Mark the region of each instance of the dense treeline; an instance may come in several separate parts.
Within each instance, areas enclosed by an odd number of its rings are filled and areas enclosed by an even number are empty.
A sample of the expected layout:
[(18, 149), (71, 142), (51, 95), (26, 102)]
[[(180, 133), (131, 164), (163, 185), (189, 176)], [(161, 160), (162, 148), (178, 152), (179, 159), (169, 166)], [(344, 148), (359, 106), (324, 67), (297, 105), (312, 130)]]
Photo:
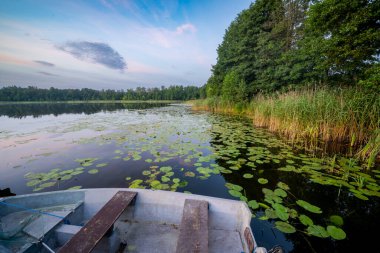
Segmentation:
[(224, 101), (236, 102), (243, 102), (249, 100), (258, 93), (265, 93), (297, 87), (308, 86), (326, 86), (359, 85), (379, 90), (380, 82), (380, 66), (379, 62), (380, 44), (380, 1), (364, 0), (322, 0), (318, 1), (302, 0), (256, 0), (250, 7), (239, 14), (226, 31), (223, 41), (217, 49), (218, 57), (217, 62), (212, 69), (212, 74), (206, 85), (207, 97), (221, 97)]
[(252, 118), (255, 125), (267, 127), (271, 130), (281, 133), (292, 143), (301, 142), (309, 149), (318, 150), (326, 150), (333, 144), (368, 161), (368, 167), (372, 167), (376, 160), (380, 160), (380, 1), (376, 0), (257, 0), (247, 9), (242, 11), (230, 25), (226, 31), (222, 42), (217, 49), (218, 59), (212, 70), (212, 74), (205, 86), (207, 99), (198, 102), (195, 107), (228, 113), (244, 113)]
[(12, 86), (0, 88), (0, 101), (76, 101), (99, 100), (188, 100), (200, 98), (204, 92), (202, 88), (191, 86), (173, 86), (157, 88), (143, 88), (139, 87), (135, 89), (121, 90), (95, 90), (86, 88), (80, 89), (57, 89), (52, 87), (49, 89), (43, 89), (30, 86), (26, 88)]

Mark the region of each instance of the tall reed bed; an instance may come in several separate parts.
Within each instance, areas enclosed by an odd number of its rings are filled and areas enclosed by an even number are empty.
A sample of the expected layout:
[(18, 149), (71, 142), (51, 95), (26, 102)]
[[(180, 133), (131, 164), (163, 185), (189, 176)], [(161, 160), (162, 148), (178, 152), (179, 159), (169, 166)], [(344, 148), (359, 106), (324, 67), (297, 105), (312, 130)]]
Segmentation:
[(380, 94), (368, 92), (356, 87), (344, 88), (330, 88), (308, 89), (268, 95), (257, 95), (247, 106), (241, 106), (238, 111), (235, 105), (230, 104), (213, 99), (211, 100), (203, 101), (203, 107), (220, 112), (231, 113), (242, 112), (251, 117), (255, 125), (268, 128), (269, 130), (278, 132), (287, 137), (290, 141), (307, 143), (308, 147), (318, 147), (322, 145), (326, 145), (343, 144), (360, 157), (369, 162), (369, 166), (373, 165), (378, 157), (380, 152)]

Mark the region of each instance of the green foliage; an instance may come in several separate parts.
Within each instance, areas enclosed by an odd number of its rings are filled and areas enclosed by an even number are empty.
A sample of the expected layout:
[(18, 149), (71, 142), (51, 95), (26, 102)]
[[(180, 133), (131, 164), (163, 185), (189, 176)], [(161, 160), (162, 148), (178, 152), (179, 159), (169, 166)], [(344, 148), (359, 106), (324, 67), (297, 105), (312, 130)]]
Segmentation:
[(352, 85), (360, 82), (363, 86), (379, 88), (379, 73), (378, 64), (379, 60), (380, 34), (378, 19), (380, 15), (380, 1), (352, 0), (323, 0), (319, 1), (303, 0), (290, 1), (274, 0), (257, 0), (239, 14), (227, 29), (222, 42), (217, 49), (218, 61), (212, 69), (212, 75), (206, 84), (207, 96), (211, 97), (216, 96), (235, 103), (251, 100), (257, 93), (265, 93), (308, 85), (332, 85), (338, 83), (346, 85)]
[(275, 223), (275, 227), (279, 230), (284, 233), (295, 233), (296, 231), (296, 230), (293, 226), (288, 223), (280, 221), (276, 221)]
[(313, 213), (322, 213), (322, 212), (319, 207), (313, 205), (303, 200), (297, 200), (296, 203), (300, 206), (304, 208), (304, 209), (309, 211)]
[(380, 64), (378, 63), (372, 66), (365, 71), (363, 79), (359, 81), (359, 85), (360, 85), (369, 90), (373, 92), (377, 92), (379, 95), (380, 91)]
[(329, 235), (333, 238), (337, 240), (342, 240), (346, 238), (346, 233), (340, 228), (338, 228), (334, 226), (327, 226), (327, 231)]
[(362, 76), (364, 70), (368, 68), (375, 61), (379, 61), (375, 56), (379, 53), (380, 43), (380, 33), (378, 19), (380, 15), (380, 1), (355, 0), (326, 0), (319, 1), (310, 7), (306, 24), (308, 35), (316, 39), (315, 41), (319, 46), (323, 65), (329, 71), (329, 75), (339, 80), (356, 83), (358, 78)]

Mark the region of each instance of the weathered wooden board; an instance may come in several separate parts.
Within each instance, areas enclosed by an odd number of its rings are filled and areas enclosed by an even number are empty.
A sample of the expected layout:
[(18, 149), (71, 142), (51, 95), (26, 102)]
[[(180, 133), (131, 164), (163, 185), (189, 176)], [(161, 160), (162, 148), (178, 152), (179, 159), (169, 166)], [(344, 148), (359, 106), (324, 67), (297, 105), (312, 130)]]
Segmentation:
[(100, 241), (122, 213), (128, 206), (135, 197), (137, 193), (136, 192), (120, 191), (115, 194), (97, 214), (69, 241), (57, 252), (62, 253), (84, 253), (91, 252), (97, 244)]
[(208, 201), (203, 201), (190, 199), (186, 199), (185, 201), (182, 219), (180, 226), (180, 233), (177, 244), (176, 253), (208, 253)]

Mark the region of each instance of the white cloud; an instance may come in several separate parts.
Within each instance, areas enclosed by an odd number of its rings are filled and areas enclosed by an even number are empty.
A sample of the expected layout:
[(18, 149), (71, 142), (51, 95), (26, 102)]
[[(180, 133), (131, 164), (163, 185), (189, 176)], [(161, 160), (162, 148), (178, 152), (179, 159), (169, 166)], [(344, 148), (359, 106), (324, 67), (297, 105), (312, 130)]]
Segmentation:
[(176, 30), (176, 34), (181, 35), (187, 32), (194, 33), (197, 31), (196, 27), (190, 23), (187, 23), (177, 27)]

